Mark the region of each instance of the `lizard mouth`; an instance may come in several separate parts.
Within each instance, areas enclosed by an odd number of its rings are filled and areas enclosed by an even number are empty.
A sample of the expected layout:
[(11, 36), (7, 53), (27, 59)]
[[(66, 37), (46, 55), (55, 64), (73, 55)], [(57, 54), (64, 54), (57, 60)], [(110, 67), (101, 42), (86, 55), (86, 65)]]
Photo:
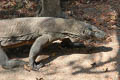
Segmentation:
[(105, 40), (107, 38), (107, 34), (105, 32), (101, 31), (97, 32), (92, 32), (91, 36), (92, 35), (95, 39), (101, 40)]

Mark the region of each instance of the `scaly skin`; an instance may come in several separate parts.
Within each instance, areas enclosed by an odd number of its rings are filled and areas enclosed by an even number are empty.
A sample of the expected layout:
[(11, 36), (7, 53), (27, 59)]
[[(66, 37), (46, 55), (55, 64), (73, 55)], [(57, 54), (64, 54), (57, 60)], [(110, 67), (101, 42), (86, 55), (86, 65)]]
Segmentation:
[[(42, 49), (42, 48), (46, 46), (52, 42), (56, 40), (62, 40), (66, 38), (68, 38), (73, 41), (79, 40), (82, 39), (92, 38), (98, 40), (104, 39), (106, 38), (106, 34), (105, 32), (100, 30), (96, 27), (87, 23), (79, 21), (72, 19), (55, 18), (51, 17), (29, 17), (27, 18), (19, 18), (3, 20), (0, 21), (0, 35), (1, 47), (4, 47), (14, 45), (21, 46), (20, 43), (22, 43), (22, 45), (29, 43), (30, 41), (34, 41), (34, 42), (30, 50), (29, 57), (29, 61), (30, 67), (34, 70), (38, 69), (43, 65), (37, 65), (35, 62), (35, 60), (38, 54)], [(1, 65), (3, 65), (9, 68), (17, 63), (21, 64), (19, 61), (9, 60), (4, 51), (1, 48), (0, 55), (1, 53), (0, 60)], [(12, 65), (10, 65), (8, 64), (11, 63), (16, 63)], [(5, 58), (2, 58), (3, 57)]]

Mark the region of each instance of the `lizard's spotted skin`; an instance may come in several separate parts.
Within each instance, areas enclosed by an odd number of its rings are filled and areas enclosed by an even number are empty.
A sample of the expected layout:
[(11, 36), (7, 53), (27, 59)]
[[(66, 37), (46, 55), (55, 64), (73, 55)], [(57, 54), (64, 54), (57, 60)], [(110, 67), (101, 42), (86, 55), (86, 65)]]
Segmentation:
[(79, 21), (72, 19), (55, 18), (51, 17), (29, 17), (25, 18), (18, 18), (12, 19), (0, 20), (0, 41), (1, 45), (0, 50), (0, 63), (3, 67), (7, 68), (11, 68), (16, 66), (17, 65), (23, 64), (24, 63), (17, 60), (9, 60), (2, 48), (14, 47), (19, 46), (26, 44), (33, 43), (33, 44), (30, 50), (29, 55), (29, 61), (30, 67), (34, 70), (38, 69), (43, 65), (41, 64), (36, 64), (35, 60), (39, 52), (41, 52), (42, 48), (46, 46), (56, 40), (62, 40), (66, 38), (70, 38), (69, 39), (74, 41), (80, 39), (94, 38), (94, 39), (99, 40), (103, 39), (106, 37), (106, 33), (105, 32), (100, 30), (96, 27), (87, 23), (80, 21)]

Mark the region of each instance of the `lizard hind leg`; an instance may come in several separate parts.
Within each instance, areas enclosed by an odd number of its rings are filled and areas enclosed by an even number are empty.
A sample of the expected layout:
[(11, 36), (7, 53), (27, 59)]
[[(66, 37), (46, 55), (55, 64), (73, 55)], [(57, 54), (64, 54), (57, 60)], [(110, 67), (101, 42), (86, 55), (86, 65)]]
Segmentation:
[(1, 66), (6, 69), (11, 69), (17, 67), (23, 66), (28, 63), (24, 62), (26, 61), (18, 60), (9, 60), (4, 64)]
[(11, 69), (19, 66), (22, 66), (27, 63), (21, 60), (9, 60), (8, 57), (1, 47), (0, 48), (0, 66), (1, 64), (3, 68), (7, 69)]
[(51, 37), (50, 35), (45, 34), (41, 36), (36, 39), (32, 46), (30, 50), (29, 57), (29, 64), (32, 69), (33, 70), (37, 70), (43, 66), (43, 64), (42, 63), (36, 64), (35, 60), (36, 60), (37, 57), (44, 47), (47, 46), (49, 41)]

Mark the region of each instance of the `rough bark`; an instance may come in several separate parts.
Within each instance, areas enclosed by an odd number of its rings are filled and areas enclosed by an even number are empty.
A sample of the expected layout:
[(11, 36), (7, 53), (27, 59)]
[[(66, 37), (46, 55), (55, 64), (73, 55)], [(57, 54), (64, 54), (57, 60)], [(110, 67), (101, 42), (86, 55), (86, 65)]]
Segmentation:
[(42, 9), (39, 15), (40, 16), (41, 16), (44, 17), (42, 16), (47, 17), (61, 17), (62, 15), (61, 7), (60, 4), (60, 0), (41, 0), (42, 4)]

